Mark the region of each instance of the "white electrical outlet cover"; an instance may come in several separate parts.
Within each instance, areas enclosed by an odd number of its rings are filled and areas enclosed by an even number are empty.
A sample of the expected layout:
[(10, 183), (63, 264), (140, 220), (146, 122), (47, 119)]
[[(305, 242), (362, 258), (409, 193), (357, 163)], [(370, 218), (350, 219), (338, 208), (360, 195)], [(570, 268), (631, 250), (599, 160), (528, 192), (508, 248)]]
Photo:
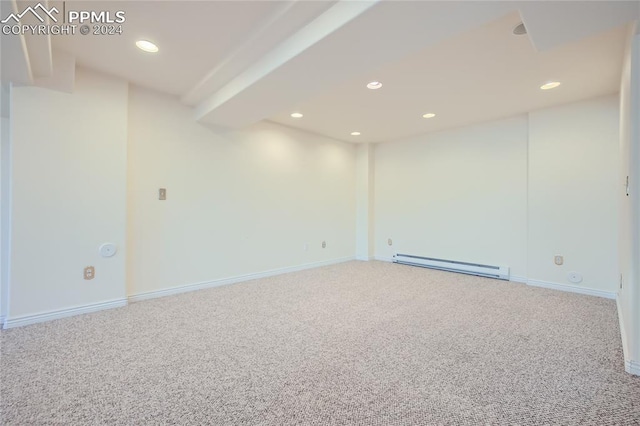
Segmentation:
[(115, 244), (111, 243), (103, 243), (99, 248), (99, 252), (102, 257), (111, 257), (115, 255), (117, 251), (117, 248)]

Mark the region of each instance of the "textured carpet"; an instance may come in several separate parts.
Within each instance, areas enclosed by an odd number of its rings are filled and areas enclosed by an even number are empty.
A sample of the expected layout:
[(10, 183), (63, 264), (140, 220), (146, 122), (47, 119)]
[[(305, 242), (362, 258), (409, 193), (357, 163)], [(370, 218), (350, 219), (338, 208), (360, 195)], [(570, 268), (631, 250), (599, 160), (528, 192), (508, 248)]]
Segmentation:
[(1, 424), (132, 425), (165, 424), (188, 425), (541, 425), (613, 425), (640, 424), (640, 378), (625, 374), (615, 303), (610, 300), (531, 287), (519, 284), (379, 262), (353, 262), (132, 304), (126, 307), (1, 332)]

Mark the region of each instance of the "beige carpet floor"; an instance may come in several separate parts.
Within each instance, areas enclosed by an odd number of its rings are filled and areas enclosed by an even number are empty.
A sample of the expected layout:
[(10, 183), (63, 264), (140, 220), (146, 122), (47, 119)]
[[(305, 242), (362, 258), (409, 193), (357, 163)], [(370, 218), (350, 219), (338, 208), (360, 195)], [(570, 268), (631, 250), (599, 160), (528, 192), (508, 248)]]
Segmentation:
[(625, 374), (615, 302), (610, 300), (531, 287), (526, 285), (379, 262), (353, 262), (132, 304), (128, 307), (2, 331), (0, 369), (1, 425), (537, 425), (640, 425), (640, 378)]

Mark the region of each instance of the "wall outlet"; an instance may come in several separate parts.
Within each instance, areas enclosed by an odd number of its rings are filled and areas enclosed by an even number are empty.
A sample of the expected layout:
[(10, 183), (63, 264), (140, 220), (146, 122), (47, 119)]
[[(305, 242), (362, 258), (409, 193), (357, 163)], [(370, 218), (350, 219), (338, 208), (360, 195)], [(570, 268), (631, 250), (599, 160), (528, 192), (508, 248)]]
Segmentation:
[(390, 246), (394, 245), (393, 244), (393, 242), (391, 238), (388, 238), (387, 244)]
[(562, 265), (564, 261), (563, 256), (559, 255), (555, 255), (557, 256), (554, 256), (554, 263), (559, 266)]
[(84, 279), (87, 280), (92, 280), (95, 276), (95, 269), (93, 266), (89, 266), (84, 268)]
[(326, 241), (323, 241), (322, 243), (322, 247), (323, 249), (326, 248)]
[(304, 251), (308, 251), (308, 245), (309, 247), (308, 243), (304, 243), (303, 245), (303, 249)]
[(161, 200), (166, 200), (166, 188), (160, 188), (159, 191), (158, 199)]

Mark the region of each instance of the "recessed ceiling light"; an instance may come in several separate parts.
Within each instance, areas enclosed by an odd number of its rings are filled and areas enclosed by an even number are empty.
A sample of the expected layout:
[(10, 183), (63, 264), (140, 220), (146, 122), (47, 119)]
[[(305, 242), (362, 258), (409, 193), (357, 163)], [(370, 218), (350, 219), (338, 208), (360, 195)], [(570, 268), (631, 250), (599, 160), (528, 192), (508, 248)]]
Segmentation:
[(561, 83), (556, 81), (551, 81), (553, 82), (548, 82), (540, 86), (540, 89), (545, 90), (547, 90), (555, 88), (561, 85)]
[(298, 112), (295, 112), (290, 115), (293, 118), (302, 118), (303, 116), (303, 114)]
[(352, 132), (351, 133), (352, 136), (357, 136), (361, 135), (361, 133), (356, 131)]
[(436, 114), (434, 113), (426, 113), (421, 117), (426, 118), (432, 118), (436, 116)]
[(382, 87), (382, 83), (378, 81), (372, 81), (367, 84), (367, 88), (374, 90), (378, 89)]
[(136, 42), (136, 46), (140, 49), (146, 52), (153, 53), (159, 52), (159, 48), (153, 43), (149, 41), (145, 40), (139, 40), (137, 41)]

